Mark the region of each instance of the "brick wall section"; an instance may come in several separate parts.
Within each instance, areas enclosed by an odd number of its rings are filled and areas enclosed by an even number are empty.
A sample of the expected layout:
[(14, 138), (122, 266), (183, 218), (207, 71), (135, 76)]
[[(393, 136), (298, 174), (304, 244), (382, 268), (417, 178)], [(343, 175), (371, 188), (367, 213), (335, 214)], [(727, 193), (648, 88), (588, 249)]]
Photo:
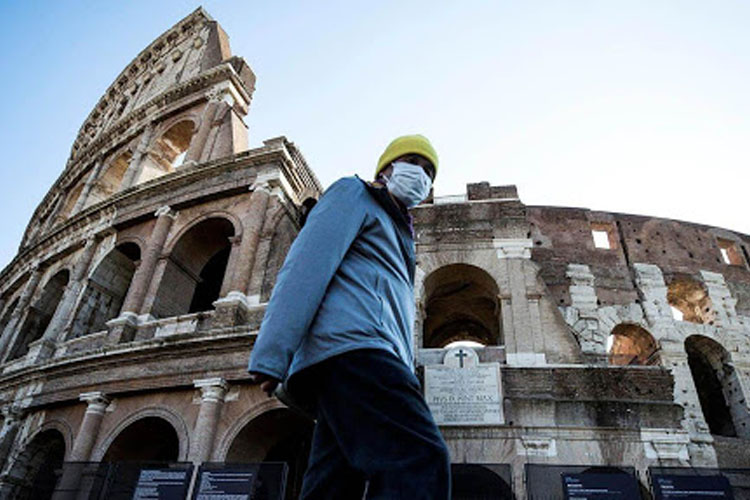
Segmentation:
[[(641, 216), (595, 212), (584, 209), (532, 206), (527, 209), (534, 246), (531, 258), (542, 266), (541, 275), (559, 306), (570, 306), (565, 270), (568, 263), (587, 264), (596, 278), (597, 297), (601, 305), (626, 305), (638, 299), (628, 266), (634, 263), (644, 263), (658, 265), (667, 279), (680, 274), (694, 276), (700, 281), (700, 270), (712, 271), (723, 275), (737, 301), (737, 313), (750, 316), (750, 271), (744, 256), (750, 246), (750, 236), (717, 228), (678, 221)], [(615, 233), (616, 245), (613, 249), (595, 248), (591, 234), (591, 223), (608, 222)], [(730, 265), (723, 262), (717, 241), (719, 237), (735, 242), (745, 262), (741, 265)]]

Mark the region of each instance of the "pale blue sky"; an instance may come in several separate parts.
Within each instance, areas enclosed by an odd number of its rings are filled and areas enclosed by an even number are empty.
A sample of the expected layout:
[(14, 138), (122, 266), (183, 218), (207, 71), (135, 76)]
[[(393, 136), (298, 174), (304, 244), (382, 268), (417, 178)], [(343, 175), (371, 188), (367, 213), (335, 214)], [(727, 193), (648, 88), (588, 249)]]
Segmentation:
[[(382, 148), (397, 134), (420, 132), (430, 137), (442, 157), (436, 185), (437, 196), (464, 193), (466, 183), (516, 184), (524, 203), (581, 207), (690, 220), (750, 233), (744, 201), (750, 157), (750, 1), (476, 1), (286, 2), (221, 0), (202, 3), (229, 34), (233, 52), (246, 58), (259, 79), (247, 123), (253, 148), (272, 136), (285, 135), (296, 142), (325, 186), (340, 176), (356, 173), (369, 178)], [(32, 212), (63, 169), (73, 140), (85, 117), (120, 71), (150, 42), (199, 5), (189, 1), (126, 1), (12, 2), (0, 1), (1, 31), (0, 79), (3, 165), (0, 171), (0, 267), (11, 260)]]

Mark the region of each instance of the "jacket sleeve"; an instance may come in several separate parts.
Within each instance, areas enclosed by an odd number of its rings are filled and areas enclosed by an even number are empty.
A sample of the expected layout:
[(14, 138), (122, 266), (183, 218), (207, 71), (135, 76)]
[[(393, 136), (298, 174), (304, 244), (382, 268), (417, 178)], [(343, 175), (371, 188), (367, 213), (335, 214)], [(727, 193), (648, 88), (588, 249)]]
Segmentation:
[(256, 341), (251, 354), (248, 370), (273, 376), (280, 380), (284, 379), (294, 354), (309, 329), (326, 292), (328, 286), (350, 246), (360, 231), (365, 221), (366, 211), (362, 198), (367, 193), (362, 181), (354, 177), (341, 179), (329, 187), (311, 212), (305, 225), (294, 241), (279, 273)]

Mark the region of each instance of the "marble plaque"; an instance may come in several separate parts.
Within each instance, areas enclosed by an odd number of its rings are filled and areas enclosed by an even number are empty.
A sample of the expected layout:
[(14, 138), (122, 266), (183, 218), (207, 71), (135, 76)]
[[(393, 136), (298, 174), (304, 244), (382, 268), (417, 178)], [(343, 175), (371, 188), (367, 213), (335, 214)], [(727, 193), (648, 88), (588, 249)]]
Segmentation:
[[(463, 367), (446, 365), (425, 365), (425, 398), (437, 424), (444, 426), (463, 426), (494, 425), (503, 424), (502, 394), (500, 379), (500, 363), (463, 363)], [(445, 360), (453, 358), (450, 350)]]

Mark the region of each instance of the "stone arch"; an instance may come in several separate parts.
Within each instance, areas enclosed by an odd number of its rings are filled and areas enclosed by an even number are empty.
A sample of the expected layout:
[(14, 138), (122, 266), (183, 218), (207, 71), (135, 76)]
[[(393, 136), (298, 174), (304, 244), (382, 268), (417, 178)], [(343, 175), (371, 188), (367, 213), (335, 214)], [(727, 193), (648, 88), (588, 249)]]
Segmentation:
[(262, 414), (271, 410), (285, 408), (286, 406), (281, 403), (277, 398), (263, 400), (259, 403), (254, 405), (237, 419), (224, 433), (220, 440), (216, 440), (219, 442), (213, 457), (221, 461), (225, 461), (229, 448), (241, 430), (251, 421)]
[(95, 204), (108, 198), (115, 194), (119, 189), (123, 179), (133, 157), (132, 153), (129, 149), (125, 149), (112, 157), (94, 182), (85, 202), (85, 207)]
[(689, 322), (698, 323), (713, 324), (715, 315), (708, 293), (704, 285), (700, 282), (687, 275), (674, 275), (668, 284), (667, 291), (667, 300), (673, 312), (675, 319)]
[(185, 223), (182, 227), (171, 239), (164, 247), (163, 254), (170, 254), (183, 236), (194, 228), (196, 225), (209, 219), (226, 219), (232, 226), (233, 232), (233, 236), (241, 236), (242, 232), (243, 226), (240, 220), (235, 214), (222, 210), (214, 210), (200, 215)]
[(489, 467), (481, 464), (462, 464), (451, 464), (452, 486), (452, 498), (460, 499), (465, 498), (495, 498), (505, 500), (510, 500), (514, 498), (512, 491), (511, 485), (503, 478)]
[(16, 309), (19, 301), (19, 297), (16, 297), (8, 306), (0, 318), (0, 335), (2, 334), (5, 328), (9, 322), (11, 317)]
[(218, 299), (226, 273), (231, 247), (231, 239), (235, 234), (235, 229), (231, 219), (223, 216), (203, 218), (198, 222), (189, 226), (173, 241), (153, 306), (152, 315), (161, 318), (208, 310), (212, 309), (213, 302)]
[(124, 242), (119, 244), (102, 258), (89, 277), (85, 288), (78, 305), (71, 327), (69, 338), (74, 338), (106, 329), (106, 322), (118, 316), (121, 309), (141, 255), (141, 248), (135, 242)]
[(62, 206), (56, 220), (61, 221), (66, 219), (72, 215), (72, 211), (81, 195), (85, 184), (84, 180), (80, 180), (79, 182), (71, 187), (64, 199)]
[(306, 468), (311, 444), (314, 424), (310, 419), (283, 407), (277, 407), (257, 414), (236, 431), (232, 439), (224, 451), (224, 461), (229, 462), (254, 463), (267, 462), (286, 462), (289, 468), (286, 489), (286, 499), (296, 499), (301, 491), (302, 478)]
[(13, 480), (7, 481), (11, 486), (5, 492), (8, 498), (44, 500), (51, 498), (59, 478), (58, 472), (64, 461), (67, 449), (64, 435), (58, 430), (51, 426), (42, 429), (27, 440), (15, 458), (7, 473)]
[(658, 344), (649, 331), (637, 324), (621, 323), (614, 327), (610, 333), (607, 344), (607, 348), (609, 363), (613, 365), (658, 365), (660, 362)]
[(145, 182), (173, 171), (181, 166), (187, 152), (193, 136), (197, 129), (196, 122), (192, 116), (181, 116), (163, 124), (154, 135), (155, 136), (142, 160), (142, 166), (139, 178), (136, 183)]
[(28, 310), (8, 359), (15, 359), (25, 355), (28, 351), (29, 344), (41, 338), (45, 331), (57, 308), (69, 281), (70, 273), (66, 268), (56, 272), (43, 286), (40, 296)]
[(26, 438), (25, 442), (29, 442), (42, 433), (48, 431), (53, 430), (58, 432), (62, 435), (65, 446), (65, 456), (67, 457), (72, 449), (74, 438), (74, 432), (72, 426), (65, 420), (54, 418), (53, 419), (47, 420)]
[[(108, 435), (101, 445), (96, 448), (92, 454), (92, 461), (104, 461), (112, 456), (107, 457), (107, 454), (119, 437), (128, 429), (135, 429), (134, 433), (138, 433), (138, 427), (133, 428), (132, 426), (145, 419), (155, 419), (165, 422), (175, 434), (177, 442), (177, 453), (174, 461), (183, 461), (187, 459), (189, 444), (189, 432), (186, 424), (182, 417), (169, 409), (162, 407), (149, 407), (140, 410), (124, 418)], [(143, 424), (138, 424), (144, 427), (149, 427), (149, 423), (155, 423), (155, 420), (150, 420)], [(168, 429), (162, 425), (158, 428)]]
[(424, 278), (423, 302), (424, 311), (423, 330), (423, 347), (443, 347), (455, 341), (471, 341), (486, 345), (501, 345), (503, 341), (500, 314), (500, 306), (498, 298), (499, 289), (494, 278), (481, 268), (468, 264), (450, 264), (436, 269)]
[(750, 437), (750, 414), (745, 403), (745, 397), (735, 368), (726, 349), (717, 341), (702, 335), (690, 335), (685, 340), (685, 350), (688, 356), (688, 362), (705, 420), (712, 434), (733, 437)]

